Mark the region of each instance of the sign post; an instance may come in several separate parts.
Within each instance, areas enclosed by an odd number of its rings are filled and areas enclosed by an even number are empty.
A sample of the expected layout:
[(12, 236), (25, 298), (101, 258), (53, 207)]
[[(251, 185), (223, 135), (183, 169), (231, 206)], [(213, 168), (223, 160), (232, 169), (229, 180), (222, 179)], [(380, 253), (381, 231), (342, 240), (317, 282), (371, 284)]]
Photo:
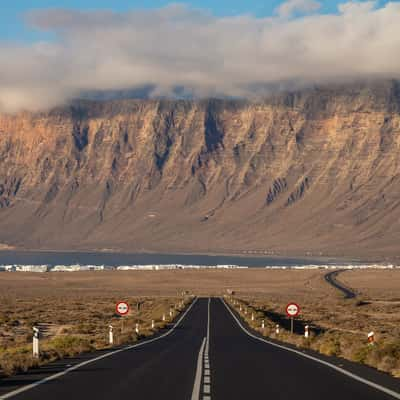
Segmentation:
[(287, 316), (291, 319), (291, 334), (293, 334), (294, 328), (294, 317), (298, 316), (298, 315), (300, 312), (300, 307), (295, 303), (289, 303), (286, 307), (286, 312)]
[[(116, 305), (116, 310), (117, 314), (121, 316), (121, 317), (126, 316), (129, 312), (130, 308), (128, 303), (121, 301), (123, 302), (118, 302)], [(124, 320), (122, 319), (121, 333), (123, 333), (124, 327)]]

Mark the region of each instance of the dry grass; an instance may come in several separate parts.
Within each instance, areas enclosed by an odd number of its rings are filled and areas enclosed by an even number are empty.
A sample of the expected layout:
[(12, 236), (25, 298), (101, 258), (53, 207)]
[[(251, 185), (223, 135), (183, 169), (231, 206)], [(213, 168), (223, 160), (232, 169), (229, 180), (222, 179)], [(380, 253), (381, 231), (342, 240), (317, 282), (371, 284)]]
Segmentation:
[(396, 269), (392, 270), (350, 270), (343, 273), (340, 276), (341, 281), (347, 285), (355, 288), (362, 296), (375, 301), (380, 301), (378, 300), (393, 302), (400, 302), (400, 269)]
[(188, 290), (197, 295), (220, 295), (230, 288), (242, 293), (263, 295), (265, 292), (279, 294), (283, 291), (288, 294), (292, 290), (301, 291), (305, 294), (317, 290), (323, 293), (326, 289), (325, 285), (321, 285), (320, 278), (324, 272), (320, 271), (299, 271), (255, 269), (241, 270), (218, 270), (207, 269), (203, 270), (177, 270), (155, 271), (99, 271), (72, 273), (0, 273), (0, 290), (3, 296), (10, 298), (40, 297), (44, 295), (69, 298), (72, 294), (81, 298), (90, 297), (98, 295), (102, 297), (109, 296), (175, 296), (183, 290)]
[[(165, 327), (173, 317), (180, 313), (183, 307), (190, 299), (175, 298), (129, 297), (123, 298), (132, 306), (132, 310), (128, 316), (120, 317), (115, 312), (115, 303), (121, 298), (117, 297), (86, 297), (82, 299), (75, 299), (72, 294), (71, 299), (65, 298), (59, 299), (52, 297), (18, 300), (7, 303), (2, 302), (0, 309), (0, 368), (5, 374), (10, 375), (16, 372), (25, 370), (40, 363), (46, 362), (67, 356), (73, 356), (80, 353), (108, 347), (108, 339), (109, 325), (113, 325), (114, 344), (132, 343)], [(33, 326), (39, 326), (41, 331), (41, 358), (39, 362), (32, 359), (32, 350), (31, 346)], [(139, 335), (135, 330), (136, 324), (139, 324)], [(139, 302), (140, 310), (136, 308)], [(169, 316), (172, 309), (172, 317)], [(151, 327), (154, 320), (154, 328)]]
[[(172, 308), (174, 317), (181, 309), (179, 305), (183, 298), (175, 291), (171, 296), (143, 296), (135, 295), (135, 290), (130, 290), (123, 274), (110, 284), (110, 277), (93, 274), (28, 274), (2, 273), (0, 279), (0, 369), (8, 375), (25, 370), (39, 363), (31, 357), (32, 326), (39, 326), (42, 334), (40, 363), (108, 346), (108, 325), (114, 325), (114, 344), (119, 344), (136, 341), (143, 336), (147, 336), (164, 327), (170, 319), (169, 313)], [(121, 300), (126, 300), (131, 306), (131, 311), (128, 316), (121, 318), (115, 312), (115, 304)], [(134, 330), (139, 323), (139, 336)], [(151, 326), (153, 319), (155, 324), (154, 330)], [(113, 284), (116, 290), (110, 289)], [(165, 314), (166, 322), (162, 321)]]

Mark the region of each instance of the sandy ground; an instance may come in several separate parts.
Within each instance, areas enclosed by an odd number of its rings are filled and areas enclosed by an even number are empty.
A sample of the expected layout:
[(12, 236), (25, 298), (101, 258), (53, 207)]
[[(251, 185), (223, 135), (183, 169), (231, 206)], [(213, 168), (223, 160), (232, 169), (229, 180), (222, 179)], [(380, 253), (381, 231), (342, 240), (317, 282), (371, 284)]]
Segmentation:
[[(332, 346), (330, 336), (339, 334), (347, 344), (341, 354), (351, 359), (357, 356), (358, 348), (366, 342), (367, 332), (376, 331), (376, 339), (382, 343), (396, 343), (400, 335), (400, 270), (367, 270), (347, 271), (340, 274), (338, 279), (359, 293), (355, 299), (345, 300), (340, 292), (324, 280), (325, 270), (292, 270), (242, 269), (238, 270), (182, 270), (160, 271), (103, 271), (64, 273), (0, 273), (0, 354), (10, 348), (29, 345), (32, 335), (32, 325), (41, 326), (48, 339), (65, 335), (79, 335), (100, 346), (105, 343), (108, 324), (113, 323), (122, 341), (123, 321), (115, 316), (115, 302), (125, 300), (132, 305), (132, 313), (125, 323), (125, 336), (132, 333), (136, 322), (148, 331), (151, 318), (162, 324), (162, 314), (169, 315), (169, 310), (182, 300), (182, 292), (202, 296), (222, 296), (231, 291), (235, 292), (236, 298), (241, 299), (258, 310), (275, 315), (283, 324), (286, 319), (285, 305), (293, 300), (301, 306), (300, 320), (304, 323), (310, 323), (315, 331), (321, 330), (329, 334), (318, 340), (329, 350), (320, 350), (330, 354)], [(380, 356), (370, 364), (393, 374), (400, 374), (400, 360), (394, 352), (385, 358)], [(142, 304), (140, 312), (135, 309), (138, 303)]]
[(201, 296), (222, 296), (232, 289), (238, 297), (256, 301), (274, 311), (284, 315), (285, 305), (293, 300), (302, 306), (302, 318), (329, 329), (334, 328), (350, 331), (366, 332), (370, 330), (382, 331), (382, 335), (400, 334), (400, 270), (347, 271), (339, 275), (340, 280), (361, 294), (354, 300), (344, 300), (340, 292), (326, 283), (323, 277), (326, 272), (322, 270), (283, 270), (250, 269), (246, 270), (200, 270), (144, 271), (104, 271), (65, 273), (0, 273), (0, 316), (2, 320), (14, 321), (15, 331), (26, 331), (20, 327), (34, 322), (47, 323), (56, 323), (55, 332), (58, 325), (67, 325), (77, 309), (85, 323), (90, 322), (91, 316), (100, 313), (112, 313), (116, 300), (129, 299), (134, 303), (136, 298), (175, 298), (184, 291)]
[(97, 295), (110, 295), (114, 294), (134, 296), (167, 296), (176, 295), (177, 291), (188, 290), (195, 295), (223, 295), (228, 288), (234, 290), (241, 294), (254, 295), (293, 293), (316, 293), (320, 295), (330, 289), (322, 282), (323, 271), (298, 271), (254, 269), (246, 270), (201, 270), (139, 271), (103, 271), (68, 273), (0, 273), (0, 290), (1, 296), (27, 297), (32, 296), (76, 296), (83, 297)]
[(347, 285), (356, 289), (362, 297), (365, 297), (371, 300), (396, 301), (400, 302), (400, 269), (396, 269), (394, 270), (350, 270), (345, 272), (340, 275), (340, 280)]

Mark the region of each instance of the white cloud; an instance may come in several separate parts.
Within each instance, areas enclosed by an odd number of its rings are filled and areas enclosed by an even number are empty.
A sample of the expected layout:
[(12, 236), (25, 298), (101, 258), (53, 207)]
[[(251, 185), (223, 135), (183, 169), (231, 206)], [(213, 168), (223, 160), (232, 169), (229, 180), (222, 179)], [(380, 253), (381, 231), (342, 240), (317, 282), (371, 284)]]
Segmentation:
[(318, 11), (321, 7), (321, 3), (317, 1), (313, 0), (287, 0), (278, 7), (277, 11), (280, 16), (285, 18), (290, 17), (297, 13), (308, 13)]
[(371, 11), (375, 8), (377, 4), (377, 0), (372, 1), (355, 2), (353, 1), (347, 3), (341, 4), (339, 4), (338, 8), (341, 13), (346, 14), (354, 14), (367, 13)]
[(350, 3), (341, 4), (338, 14), (325, 15), (315, 14), (289, 20), (280, 16), (262, 19), (249, 16), (219, 18), (202, 11), (176, 5), (156, 10), (117, 13), (109, 11), (87, 12), (60, 10), (35, 11), (29, 15), (29, 22), (38, 28), (51, 31), (57, 40), (25, 46), (14, 44), (0, 44), (0, 109), (4, 111), (45, 108), (65, 102), (83, 92), (140, 88), (145, 86), (153, 88), (153, 95), (170, 95), (177, 86), (196, 96), (246, 96), (263, 95), (273, 88), (294, 88), (307, 85), (363, 78), (400, 78), (400, 2), (392, 2), (378, 8), (374, 2)]

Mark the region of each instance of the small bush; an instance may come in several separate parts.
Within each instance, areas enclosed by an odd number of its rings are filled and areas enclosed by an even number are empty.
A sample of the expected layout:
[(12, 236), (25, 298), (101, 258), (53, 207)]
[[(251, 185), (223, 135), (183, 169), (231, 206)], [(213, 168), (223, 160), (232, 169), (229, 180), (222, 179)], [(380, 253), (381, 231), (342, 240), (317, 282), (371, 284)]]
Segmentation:
[(93, 347), (88, 339), (76, 336), (61, 336), (53, 338), (49, 344), (49, 348), (55, 351), (60, 358), (67, 356), (71, 356), (88, 351), (93, 350)]
[(5, 375), (10, 376), (16, 373), (21, 372), (26, 372), (30, 368), (38, 366), (38, 360), (34, 359), (33, 360), (31, 348), (23, 347), (21, 348), (15, 348), (5, 351), (0, 354), (0, 367), (2, 371)]
[(87, 324), (81, 323), (76, 328), (76, 332), (79, 334), (91, 334), (96, 330), (96, 326), (95, 324), (85, 323)]
[(340, 345), (338, 341), (330, 339), (321, 343), (319, 348), (319, 352), (328, 356), (338, 356), (340, 353)]

